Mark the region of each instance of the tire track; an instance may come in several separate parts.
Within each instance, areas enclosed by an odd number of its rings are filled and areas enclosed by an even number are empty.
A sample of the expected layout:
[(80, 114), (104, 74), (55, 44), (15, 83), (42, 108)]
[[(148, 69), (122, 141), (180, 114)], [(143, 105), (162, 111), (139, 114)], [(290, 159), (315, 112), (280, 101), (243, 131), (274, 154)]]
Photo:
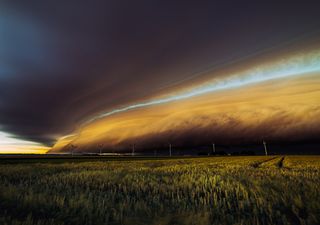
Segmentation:
[(253, 166), (251, 167), (258, 168), (273, 160), (274, 160), (279, 157), (273, 157), (259, 162), (256, 162), (250, 165)]
[(253, 167), (256, 168), (275, 168), (280, 169), (284, 168), (284, 164), (285, 156), (277, 156), (263, 161), (252, 164)]
[(283, 158), (282, 156), (280, 160), (277, 164), (278, 168), (280, 169), (284, 167), (284, 162), (285, 158), (283, 155)]

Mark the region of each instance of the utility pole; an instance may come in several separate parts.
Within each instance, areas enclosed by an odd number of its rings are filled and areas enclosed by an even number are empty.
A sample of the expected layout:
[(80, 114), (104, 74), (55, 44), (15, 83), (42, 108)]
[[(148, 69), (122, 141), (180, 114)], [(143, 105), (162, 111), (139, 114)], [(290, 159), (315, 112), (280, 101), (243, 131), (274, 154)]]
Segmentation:
[(132, 147), (132, 156), (134, 156), (135, 152), (135, 144), (133, 144)]
[(216, 144), (212, 143), (212, 152), (215, 153), (216, 152), (215, 145)]
[(154, 156), (157, 156), (157, 150), (155, 148), (154, 152)]
[(74, 149), (77, 147), (75, 145), (71, 144), (70, 146), (72, 158), (74, 155)]
[(266, 157), (268, 155), (267, 146), (265, 140), (263, 140), (263, 143)]
[(98, 148), (99, 146), (99, 150), (100, 156), (102, 154), (102, 150), (104, 145), (103, 144), (99, 144)]
[(115, 150), (113, 146), (112, 148), (112, 155), (116, 154), (115, 153)]
[(169, 144), (169, 152), (170, 158), (172, 155), (172, 146), (170, 142)]

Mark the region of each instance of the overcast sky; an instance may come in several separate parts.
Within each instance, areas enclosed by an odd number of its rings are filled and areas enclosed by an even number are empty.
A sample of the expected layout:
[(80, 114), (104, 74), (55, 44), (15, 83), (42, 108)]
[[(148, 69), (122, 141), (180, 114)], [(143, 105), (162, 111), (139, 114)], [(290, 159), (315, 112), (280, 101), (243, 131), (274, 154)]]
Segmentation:
[(176, 85), (184, 84), (189, 78), (206, 70), (223, 67), (251, 59), (266, 52), (280, 52), (295, 45), (306, 45), (319, 39), (320, 24), (319, 3), (315, 1), (277, 1), (273, 3), (269, 1), (162, 1), (149, 0), (135, 1), (124, 0), (84, 1), (79, 0), (69, 1), (23, 1), (1, 0), (0, 8), (0, 130), (19, 139), (37, 142), (49, 146), (53, 146), (57, 139), (74, 131), (85, 121), (100, 113), (105, 112), (164, 93)]

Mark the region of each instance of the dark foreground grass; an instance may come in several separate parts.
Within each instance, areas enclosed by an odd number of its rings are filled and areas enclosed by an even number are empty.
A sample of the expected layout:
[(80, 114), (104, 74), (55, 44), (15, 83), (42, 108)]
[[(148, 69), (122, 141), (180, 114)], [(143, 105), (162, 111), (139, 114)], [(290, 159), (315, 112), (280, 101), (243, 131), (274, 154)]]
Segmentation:
[(205, 225), (210, 224), (320, 224), (320, 157), (315, 156), (260, 157), (224, 157), (160, 160), (137, 159), (105, 160), (85, 160), (81, 161), (67, 160), (57, 163), (49, 160), (31, 161), (0, 160), (0, 224), (14, 225), (19, 224), (41, 224), (45, 225), (56, 224), (115, 224), (135, 225), (144, 224), (148, 225), (183, 224)]

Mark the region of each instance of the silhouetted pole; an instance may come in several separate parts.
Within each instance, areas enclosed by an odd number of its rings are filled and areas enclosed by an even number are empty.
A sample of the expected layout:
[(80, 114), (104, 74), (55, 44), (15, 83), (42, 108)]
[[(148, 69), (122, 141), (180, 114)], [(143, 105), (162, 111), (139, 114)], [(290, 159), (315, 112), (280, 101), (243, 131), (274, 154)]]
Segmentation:
[(76, 146), (72, 144), (70, 145), (71, 149), (71, 154), (73, 158), (74, 155), (74, 150), (76, 147)]
[(267, 146), (265, 141), (263, 139), (263, 143), (265, 152), (266, 157), (268, 155)]
[(157, 150), (155, 148), (154, 152), (154, 156), (157, 156)]
[(102, 154), (102, 150), (104, 145), (102, 144), (100, 144), (99, 146), (99, 150), (100, 156)]
[(132, 156), (134, 156), (135, 152), (135, 144), (133, 144), (132, 147)]
[(170, 142), (169, 144), (169, 152), (170, 158), (172, 155), (172, 146)]
[(212, 143), (212, 150), (214, 154), (216, 152), (215, 145), (216, 144)]

